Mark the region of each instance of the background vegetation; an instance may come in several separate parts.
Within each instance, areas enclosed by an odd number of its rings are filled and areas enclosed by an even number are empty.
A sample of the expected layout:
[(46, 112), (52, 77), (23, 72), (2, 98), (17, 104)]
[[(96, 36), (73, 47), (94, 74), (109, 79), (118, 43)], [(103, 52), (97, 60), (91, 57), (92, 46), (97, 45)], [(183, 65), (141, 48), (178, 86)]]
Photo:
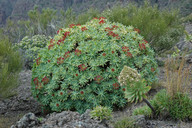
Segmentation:
[(13, 92), (11, 92), (12, 89), (16, 87), (18, 83), (17, 79), (18, 77), (18, 70), (19, 72), (22, 66), (22, 60), (18, 51), (15, 51), (12, 46), (12, 45), (7, 38), (3, 39), (1, 37), (0, 44), (0, 78), (0, 98), (5, 98), (10, 96), (13, 95)]
[[(178, 41), (180, 37), (184, 35), (184, 28), (183, 24), (188, 23), (192, 23), (192, 8), (191, 10), (192, 0), (150, 0), (143, 2), (144, 0), (82, 0), (57, 0), (53, 1), (43, 0), (38, 1), (34, 0), (27, 1), (23, 0), (0, 0), (0, 79), (0, 98), (6, 98), (15, 94), (11, 92), (18, 84), (18, 74), (22, 67), (23, 58), (28, 58), (25, 56), (21, 56), (19, 50), (14, 48), (15, 44), (21, 43), (25, 36), (30, 40), (28, 44), (31, 44), (24, 50), (34, 50), (31, 45), (34, 36), (39, 35), (43, 35), (53, 37), (60, 28), (66, 28), (71, 24), (84, 24), (95, 17), (100, 17), (102, 16), (113, 22), (118, 22), (126, 26), (132, 25), (138, 33), (140, 33), (149, 43), (156, 52), (157, 53), (161, 53), (173, 47)], [(183, 70), (182, 61), (177, 62), (171, 61), (175, 63), (165, 65), (168, 70), (167, 73), (167, 81), (165, 84), (167, 89), (159, 92), (150, 103), (155, 109), (159, 118), (164, 117), (178, 120), (192, 120), (192, 101), (188, 95), (187, 89), (182, 87), (183, 82), (187, 85), (188, 81), (181, 78), (189, 78), (189, 73), (185, 70)], [(116, 128), (131, 127), (136, 127), (134, 124), (134, 120), (127, 117), (118, 121), (114, 124)], [(153, 117), (151, 110), (147, 105), (143, 107), (135, 110), (133, 114), (138, 115), (143, 114), (151, 118)], [(39, 41), (37, 48), (33, 45), (35, 49), (35, 57), (38, 53), (38, 48), (45, 47), (46, 42)], [(185, 32), (185, 41), (190, 42), (192, 41), (192, 35)], [(183, 75), (181, 71), (185, 71)], [(96, 115), (102, 114), (100, 112)]]

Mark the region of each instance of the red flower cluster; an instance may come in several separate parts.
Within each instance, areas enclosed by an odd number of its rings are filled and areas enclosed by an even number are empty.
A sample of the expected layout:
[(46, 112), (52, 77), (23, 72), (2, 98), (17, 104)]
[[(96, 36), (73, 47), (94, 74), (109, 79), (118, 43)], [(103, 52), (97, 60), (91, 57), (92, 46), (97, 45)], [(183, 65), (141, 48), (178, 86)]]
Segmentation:
[(106, 27), (105, 30), (106, 31), (108, 31), (113, 30), (109, 27)]
[(140, 33), (140, 30), (136, 28), (134, 28), (134, 32), (135, 31), (138, 33)]
[(127, 89), (124, 88), (121, 90), (125, 91)]
[(127, 52), (126, 56), (131, 57), (132, 57), (132, 56), (131, 52)]
[(123, 46), (122, 49), (124, 52), (128, 52), (129, 50), (130, 49), (126, 46)]
[(62, 64), (64, 61), (63, 62), (64, 58), (60, 57), (58, 58), (57, 59), (57, 64)]
[(100, 17), (99, 20), (107, 19), (105, 17)]
[(50, 62), (50, 60), (47, 61)]
[(106, 26), (105, 31), (109, 31), (108, 32), (110, 31), (118, 28), (118, 26), (114, 25), (110, 28), (111, 27), (107, 27)]
[(112, 51), (112, 54), (114, 54), (114, 51)]
[(56, 104), (57, 107), (59, 107), (59, 104)]
[(103, 79), (103, 77), (99, 75), (100, 76), (96, 76), (94, 79), (99, 85)]
[(106, 53), (101, 54), (104, 56), (106, 56)]
[(48, 84), (49, 80), (50, 79), (45, 76), (42, 80), (42, 81), (44, 85), (47, 84)]
[(78, 25), (72, 24), (70, 24), (69, 27), (72, 28), (75, 26), (81, 26), (81, 24), (76, 24)]
[(129, 48), (127, 46), (123, 46), (122, 49), (125, 53), (126, 51), (126, 56), (131, 57), (132, 57), (132, 55), (130, 51), (129, 53)]
[(51, 44), (55, 42), (54, 41), (56, 40), (52, 39), (50, 41)]
[(119, 84), (118, 83), (114, 83), (113, 86), (114, 89), (119, 89)]
[(113, 31), (109, 31), (108, 34), (110, 36), (116, 37), (116, 39), (120, 39), (119, 35), (114, 33)]
[(151, 71), (154, 72), (156, 70), (153, 68), (151, 68)]
[(62, 32), (62, 29), (59, 29), (57, 32), (58, 35), (61, 30)]
[(35, 77), (33, 81), (36, 86), (35, 88), (37, 89), (41, 89), (42, 87), (40, 81), (39, 83), (37, 76), (36, 79)]
[(59, 39), (57, 43), (59, 46), (61, 42), (62, 43), (64, 44), (65, 37), (63, 36), (60, 40)]
[(69, 37), (70, 32), (68, 31), (64, 33), (64, 34), (65, 39), (68, 35)]
[(55, 96), (53, 93), (52, 96)]
[(33, 81), (35, 85), (38, 85), (39, 83), (37, 76), (36, 79), (35, 77)]
[(140, 44), (139, 45), (139, 46), (141, 50), (145, 50), (146, 48), (144, 43)]
[(76, 49), (75, 51), (75, 55), (80, 56), (81, 54), (81, 50)]
[(78, 76), (78, 74), (75, 75)]
[(70, 24), (69, 27), (72, 28), (77, 25), (74, 24)]
[(84, 31), (88, 29), (86, 27), (82, 27), (81, 30)]
[(84, 92), (83, 91), (80, 92), (83, 96)]
[(60, 39), (57, 43), (59, 45), (61, 44), (58, 42), (62, 42), (61, 41)]
[(113, 25), (112, 28), (108, 27), (105, 28), (105, 31), (107, 31), (109, 36), (117, 37), (116, 38), (116, 39), (120, 39), (119, 35), (114, 33), (112, 30), (117, 29), (119, 27), (115, 25)]
[(65, 32), (61, 40), (59, 40), (60, 42), (65, 40), (68, 35), (69, 37), (70, 32), (68, 31), (66, 32)]
[(60, 92), (60, 95), (63, 95), (63, 92)]
[(51, 39), (50, 43), (51, 43), (48, 47), (49, 51), (51, 48), (52, 47), (54, 46), (54, 41), (56, 40), (52, 39)]
[(48, 47), (49, 51), (54, 45), (52, 42)]
[(104, 24), (105, 22), (103, 19), (99, 21), (99, 24)]
[(143, 40), (145, 43), (146, 44), (149, 42), (145, 40)]
[(115, 25), (114, 26), (113, 24), (112, 29), (117, 29), (119, 27)]
[(43, 109), (43, 112), (46, 116), (48, 114), (49, 110), (45, 109)]
[(68, 51), (69, 52), (65, 52), (64, 57), (64, 59), (66, 59), (70, 56), (70, 52)]
[(40, 56), (37, 60), (36, 58), (36, 64), (39, 65), (40, 63)]
[(60, 40), (59, 39), (57, 43), (59, 46), (61, 42), (62, 43), (64, 44), (64, 42), (63, 41), (67, 38), (65, 37), (69, 36), (70, 32), (65, 32), (61, 39)]
[(80, 71), (84, 71), (88, 68), (83, 64), (82, 64), (78, 66)]
[(116, 70), (113, 68), (110, 70), (113, 72)]

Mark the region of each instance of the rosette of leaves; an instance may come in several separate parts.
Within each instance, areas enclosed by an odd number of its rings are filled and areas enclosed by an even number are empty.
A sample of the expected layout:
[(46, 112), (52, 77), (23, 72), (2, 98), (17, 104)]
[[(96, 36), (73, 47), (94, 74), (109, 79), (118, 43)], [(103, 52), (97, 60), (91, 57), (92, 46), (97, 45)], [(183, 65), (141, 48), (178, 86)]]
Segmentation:
[(148, 86), (145, 85), (147, 85), (145, 80), (144, 79), (142, 80), (141, 76), (136, 70), (131, 68), (127, 66), (124, 66), (123, 70), (121, 72), (119, 78), (118, 76), (118, 80), (120, 84), (125, 86), (125, 98), (127, 98), (129, 102), (136, 102), (134, 103), (141, 102), (145, 97), (146, 99), (146, 94), (150, 89), (152, 87)]
[(24, 58), (26, 62), (25, 63), (27, 64), (24, 64), (30, 67), (28, 68), (32, 68), (33, 63), (34, 63), (33, 61), (37, 56), (40, 49), (45, 47), (47, 44), (48, 41), (49, 43), (50, 37), (46, 37), (45, 35), (36, 35), (31, 38), (27, 36), (23, 38), (20, 42), (21, 43), (16, 44), (16, 48), (17, 47), (21, 49), (24, 56)]
[(94, 108), (93, 109), (90, 113), (91, 118), (93, 118), (101, 121), (104, 120), (108, 120), (112, 118), (112, 110), (110, 108), (101, 106), (97, 106)]
[(127, 98), (129, 102), (136, 102), (134, 103), (141, 102), (145, 97), (146, 99), (146, 93), (148, 93), (148, 91), (149, 91), (151, 87), (150, 86), (146, 86), (146, 84), (144, 80), (140, 80), (135, 82), (134, 83), (131, 87), (130, 85), (126, 86), (126, 90), (127, 90), (129, 91), (125, 91), (125, 98)]
[(125, 94), (125, 98), (127, 98), (129, 102), (134, 103), (132, 102), (138, 103), (136, 102), (141, 102), (143, 99), (145, 103), (150, 107), (154, 114), (155, 114), (155, 111), (153, 107), (147, 99), (146, 101), (147, 96), (146, 98), (146, 93), (148, 93), (148, 91), (152, 88), (149, 86), (147, 86), (146, 80), (142, 79), (140, 74), (134, 69), (131, 68), (127, 66), (124, 66), (123, 70), (121, 72), (119, 78), (118, 76), (119, 83), (120, 81), (121, 86), (124, 85), (125, 85), (125, 89), (124, 94)]
[(155, 77), (157, 65), (154, 57), (154, 53), (147, 42), (138, 33), (133, 27), (129, 26), (127, 27), (119, 23), (112, 23), (102, 17), (98, 19), (95, 18), (84, 25), (76, 25), (72, 24), (67, 28), (58, 30), (56, 35), (44, 49), (40, 50), (38, 58), (33, 66), (32, 73), (32, 94), (44, 107), (49, 108), (53, 111), (71, 110), (75, 110), (82, 113), (87, 109), (91, 109), (100, 105), (112, 108), (115, 106), (120, 107), (124, 107), (127, 101), (124, 97), (124, 93), (125, 89), (124, 86), (119, 86), (118, 77), (124, 65), (127, 65), (137, 70), (149, 85), (157, 78)]

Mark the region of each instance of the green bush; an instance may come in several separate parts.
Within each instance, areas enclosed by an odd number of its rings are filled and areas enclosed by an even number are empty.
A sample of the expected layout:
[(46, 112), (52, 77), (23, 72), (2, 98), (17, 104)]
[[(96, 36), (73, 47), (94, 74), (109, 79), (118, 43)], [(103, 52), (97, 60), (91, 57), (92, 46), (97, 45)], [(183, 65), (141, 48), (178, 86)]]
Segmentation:
[(178, 94), (176, 95), (172, 98), (169, 98), (169, 104), (168, 102), (169, 107), (167, 108), (171, 117), (172, 118), (176, 120), (188, 120), (188, 119), (192, 120), (192, 101), (189, 96), (189, 95), (184, 94), (180, 93), (176, 93)]
[(109, 20), (113, 22), (117, 22), (121, 23), (126, 26), (131, 25), (140, 30), (138, 30), (142, 36), (144, 36), (147, 41), (149, 41), (152, 46), (155, 50), (157, 52), (161, 52), (159, 51), (170, 49), (179, 39), (183, 34), (184, 27), (183, 27), (179, 21), (179, 11), (173, 10), (169, 10), (165, 9), (163, 10), (159, 10), (157, 6), (153, 6), (148, 2), (146, 0), (144, 4), (140, 6), (129, 3), (127, 7), (120, 6), (116, 6), (113, 8), (105, 11), (102, 15), (105, 15)]
[(157, 65), (154, 57), (154, 53), (149, 44), (145, 42), (143, 37), (138, 34), (131, 26), (127, 27), (119, 23), (112, 23), (103, 18), (97, 19), (96, 18), (82, 26), (71, 24), (69, 28), (59, 30), (57, 35), (50, 42), (47, 48), (41, 50), (37, 59), (33, 66), (32, 73), (32, 94), (43, 106), (49, 108), (53, 111), (72, 110), (76, 110), (82, 114), (87, 109), (91, 109), (99, 105), (113, 108), (113, 106), (123, 107), (126, 103), (123, 92), (125, 88), (119, 86), (118, 80), (117, 78), (124, 65), (126, 65), (137, 70), (149, 85), (156, 79), (156, 72)]
[(114, 128), (139, 128), (139, 127), (135, 125), (135, 120), (133, 118), (129, 117), (125, 117), (123, 118), (118, 120), (113, 124)]
[(92, 8), (90, 9), (86, 12), (78, 15), (78, 17), (76, 21), (77, 24), (84, 24), (88, 21), (94, 18), (95, 17), (99, 17), (100, 13), (100, 12), (95, 9)]
[(93, 109), (90, 113), (92, 119), (93, 118), (101, 121), (104, 120), (108, 120), (112, 118), (112, 110), (109, 108), (107, 107), (97, 106), (94, 108)]
[(32, 66), (34, 62), (33, 60), (36, 58), (40, 49), (45, 47), (49, 41), (50, 39), (50, 37), (46, 37), (45, 35), (36, 35), (31, 38), (27, 36), (22, 39), (21, 42), (16, 44), (16, 48), (17, 47), (21, 49), (23, 54), (25, 58), (26, 64), (27, 65), (31, 67), (32, 67)]
[[(167, 94), (166, 90), (161, 90), (161, 91), (157, 93), (153, 100), (151, 102), (152, 106), (155, 108), (156, 112), (160, 118), (164, 116), (172, 118), (170, 119), (179, 120), (192, 120), (192, 101), (187, 94), (179, 93), (178, 93), (173, 97), (172, 97)], [(134, 110), (133, 115), (145, 115), (149, 117), (151, 117), (151, 113), (152, 115), (150, 108), (147, 106), (145, 106)]]
[(0, 40), (0, 73), (0, 97), (1, 97), (5, 98), (10, 96), (14, 94), (10, 91), (17, 86), (17, 83), (18, 73), (16, 72), (20, 71), (21, 67), (22, 67), (22, 63), (21, 58), (19, 52), (14, 51), (11, 44), (8, 39), (4, 39)]
[(144, 115), (148, 117), (150, 117), (152, 115), (152, 111), (148, 106), (144, 106), (139, 108), (134, 109), (133, 114), (134, 115)]
[[(162, 114), (163, 116), (163, 112), (166, 112), (164, 106), (169, 105), (167, 104), (168, 98), (166, 91), (167, 90), (161, 90), (161, 91), (157, 93), (153, 99), (153, 100), (150, 101), (151, 105), (153, 106), (155, 110), (157, 115), (154, 116), (159, 116), (159, 118)], [(135, 109), (133, 112), (133, 115), (144, 115), (148, 117), (152, 117), (151, 118), (153, 117), (151, 109), (147, 106), (143, 106), (143, 107)], [(161, 104), (163, 105), (160, 105)]]

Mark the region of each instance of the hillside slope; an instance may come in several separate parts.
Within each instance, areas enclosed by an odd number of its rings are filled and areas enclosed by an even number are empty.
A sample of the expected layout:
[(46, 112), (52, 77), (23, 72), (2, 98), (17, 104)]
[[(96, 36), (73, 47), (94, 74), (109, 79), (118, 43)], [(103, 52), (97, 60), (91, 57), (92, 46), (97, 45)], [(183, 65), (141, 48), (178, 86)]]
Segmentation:
[[(19, 19), (26, 18), (27, 16), (27, 12), (32, 9), (33, 9), (35, 5), (38, 5), (40, 9), (49, 7), (50, 8), (58, 10), (66, 10), (71, 7), (73, 8), (74, 12), (78, 14), (84, 12), (87, 8), (94, 7), (92, 8), (97, 8), (100, 10), (102, 10), (108, 7), (110, 7), (117, 3), (118, 2), (122, 2), (123, 4), (131, 2), (141, 2), (145, 0), (0, 0), (0, 24), (4, 24), (5, 23), (7, 18), (9, 17), (12, 19)], [(189, 5), (192, 5), (192, 0), (151, 0), (152, 3), (156, 3), (160, 6), (158, 7), (178, 7), (179, 6), (184, 14), (188, 14), (191, 13), (192, 7)]]

